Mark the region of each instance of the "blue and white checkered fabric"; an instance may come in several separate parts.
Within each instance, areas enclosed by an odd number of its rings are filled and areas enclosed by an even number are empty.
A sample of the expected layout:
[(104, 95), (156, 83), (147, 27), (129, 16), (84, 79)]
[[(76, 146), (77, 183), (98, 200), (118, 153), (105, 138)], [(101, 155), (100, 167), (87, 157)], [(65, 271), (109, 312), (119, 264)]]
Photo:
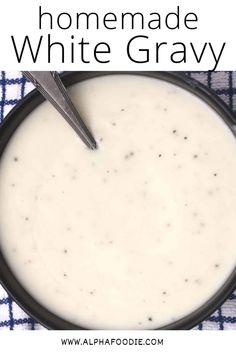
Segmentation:
[[(6, 72), (2, 71), (0, 74), (0, 121), (2, 121), (6, 115), (20, 99), (32, 89), (32, 85), (26, 81), (19, 72)], [(212, 73), (202, 72), (187, 73), (190, 75), (212, 89), (236, 112), (236, 72), (216, 72)], [(21, 310), (16, 304), (8, 295), (0, 285), (0, 329), (23, 329), (38, 330), (43, 328)], [(236, 329), (236, 292), (229, 297), (229, 298), (220, 308), (205, 321), (199, 325), (196, 329), (202, 330), (209, 329), (216, 329), (221, 330)]]

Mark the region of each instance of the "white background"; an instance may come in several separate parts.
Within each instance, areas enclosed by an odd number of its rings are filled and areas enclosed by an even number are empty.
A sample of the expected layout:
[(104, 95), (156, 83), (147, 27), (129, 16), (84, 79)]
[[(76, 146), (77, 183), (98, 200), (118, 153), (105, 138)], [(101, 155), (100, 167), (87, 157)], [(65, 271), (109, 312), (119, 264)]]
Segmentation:
[[(194, 44), (196, 51), (200, 52), (205, 42), (210, 42), (217, 53), (225, 41), (226, 46), (216, 70), (236, 70), (235, 7), (235, 1), (231, 0), (218, 1), (196, 0), (177, 1), (173, 0), (164, 1), (150, 0), (121, 0), (117, 1), (107, 0), (68, 0), (64, 1), (44, 0), (8, 0), (1, 2), (0, 15), (0, 29), (1, 45), (0, 68), (6, 70), (134, 70), (212, 70), (216, 64), (208, 46), (204, 53), (201, 63), (197, 63), (189, 46), (190, 41)], [(139, 29), (133, 30), (119, 30), (120, 20), (117, 21), (118, 30), (106, 30), (102, 25), (100, 30), (93, 29), (87, 30), (76, 30), (75, 25), (76, 13), (87, 12), (97, 12), (102, 20), (105, 13), (112, 11), (116, 13), (118, 18), (121, 12), (143, 12), (148, 20), (150, 12), (158, 12), (162, 17), (162, 24), (164, 25), (165, 15), (169, 12), (176, 11), (177, 5), (180, 5), (180, 21), (181, 29), (169, 30), (164, 27), (160, 30), (143, 30)], [(36, 48), (40, 35), (45, 35), (36, 64), (34, 64), (28, 52), (24, 52), (23, 61), (18, 65), (10, 36), (13, 35), (18, 46), (21, 46), (27, 34)], [(130, 61), (126, 53), (126, 47), (129, 39), (137, 35), (144, 35), (149, 36), (148, 40), (137, 41), (133, 51), (135, 58), (140, 59), (146, 53), (139, 53), (141, 46), (151, 51), (149, 63), (137, 64)], [(111, 60), (109, 64), (99, 64), (94, 60), (93, 53), (94, 46), (101, 41), (109, 42), (111, 49), (110, 55), (103, 55)], [(64, 64), (60, 64), (60, 50), (53, 47), (51, 64), (48, 64), (46, 36), (50, 32), (53, 40), (62, 42), (65, 46), (66, 60)], [(187, 63), (173, 64), (170, 59), (171, 53), (175, 50), (171, 44), (178, 41), (185, 42), (187, 50)], [(53, 14), (54, 26), (53, 32), (48, 29), (46, 17), (43, 21), (44, 29), (38, 30), (38, 8), (40, 4), (44, 11), (49, 11)], [(57, 17), (60, 13), (65, 11), (70, 13), (72, 17), (72, 27), (67, 30), (62, 30), (57, 27), (56, 22)], [(183, 19), (187, 12), (195, 12), (198, 17), (197, 30), (187, 30), (183, 24)], [(90, 64), (81, 63), (78, 43), (83, 36), (90, 44), (86, 49), (86, 56), (90, 60)], [(168, 46), (164, 46), (160, 52), (159, 61), (156, 64), (155, 51), (156, 42), (168, 42)], [(74, 35), (75, 51), (75, 64), (71, 63), (69, 52), (71, 40), (71, 35)]]
[[(216, 49), (220, 47), (223, 42), (227, 43), (217, 70), (236, 70), (235, 10), (234, 5), (235, 1), (229, 0), (220, 1), (194, 0), (179, 1), (171, 0), (145, 0), (141, 1), (137, 0), (68, 0), (64, 1), (58, 0), (1, 0), (0, 11), (0, 37), (1, 41), (0, 64), (0, 70), (140, 70), (211, 70), (215, 64), (210, 55), (206, 55), (200, 64), (196, 63), (191, 53), (187, 55), (187, 64), (173, 64), (169, 59), (169, 52), (165, 50), (158, 63), (155, 63), (155, 43), (164, 41), (168, 42), (171, 49), (171, 43), (181, 41), (187, 45), (192, 42), (200, 49), (205, 42), (211, 42)], [(66, 11), (72, 14), (78, 12), (96, 12), (101, 16), (110, 11), (118, 13), (125, 12), (141, 12), (147, 15), (151, 12), (158, 12), (163, 15), (176, 10), (177, 5), (180, 5), (181, 18), (188, 12), (195, 12), (198, 16), (198, 29), (190, 31), (184, 28), (173, 31), (163, 29), (154, 31), (130, 30), (102, 30), (78, 31), (73, 28), (65, 31), (55, 28), (52, 32), (53, 38), (67, 44), (70, 36), (74, 35), (78, 42), (83, 37), (92, 44), (88, 52), (92, 63), (84, 64), (78, 61), (72, 65), (68, 59), (64, 65), (60, 64), (56, 54), (52, 63), (48, 65), (46, 48), (41, 52), (37, 63), (33, 64), (29, 55), (25, 57), (21, 64), (17, 63), (10, 36), (14, 35), (16, 41), (22, 42), (25, 35), (29, 35), (32, 40), (36, 42), (40, 35), (46, 35), (50, 32), (46, 29), (39, 31), (38, 26), (38, 8), (40, 4), (45, 11), (50, 11), (55, 16), (61, 12)], [(216, 354), (224, 352), (235, 347), (235, 331), (216, 332), (212, 331), (192, 331), (187, 333), (183, 331), (161, 332), (143, 331), (135, 332), (131, 331), (123, 333), (124, 337), (155, 337), (164, 338), (164, 345), (156, 347), (151, 346), (137, 347), (97, 347), (65, 347), (60, 344), (60, 337), (76, 338), (81, 337), (121, 337), (122, 333), (100, 332), (84, 332), (24, 331), (5, 332), (2, 331), (0, 349), (10, 352), (26, 353), (34, 351), (34, 353), (91, 352), (101, 353), (106, 352), (140, 352), (147, 353), (152, 352), (173, 353), (177, 352), (186, 353), (196, 353), (210, 351)], [(150, 48), (150, 63), (136, 65), (129, 60), (126, 54), (126, 45), (129, 39), (136, 35), (146, 35), (150, 37), (146, 48)], [(108, 41), (111, 47), (110, 64), (99, 64), (94, 61), (92, 55), (94, 45), (101, 41)]]
[[(217, 354), (221, 354), (227, 351), (232, 351), (235, 346), (235, 335), (234, 331), (224, 331), (219, 335), (219, 331), (187, 331), (160, 331), (76, 331), (14, 331), (14, 333), (7, 331), (1, 339), (1, 348), (5, 348), (7, 352), (12, 353), (16, 351), (20, 354), (32, 353), (32, 350), (35, 354), (48, 353), (52, 354), (69, 353), (136, 353), (159, 353), (172, 354), (177, 353), (186, 354), (212, 353)], [(61, 338), (68, 338), (72, 339), (85, 338), (89, 339), (98, 338), (158, 338), (163, 339), (163, 345), (151, 346), (124, 346), (120, 345), (104, 346), (81, 346), (73, 345), (67, 346), (61, 345)]]

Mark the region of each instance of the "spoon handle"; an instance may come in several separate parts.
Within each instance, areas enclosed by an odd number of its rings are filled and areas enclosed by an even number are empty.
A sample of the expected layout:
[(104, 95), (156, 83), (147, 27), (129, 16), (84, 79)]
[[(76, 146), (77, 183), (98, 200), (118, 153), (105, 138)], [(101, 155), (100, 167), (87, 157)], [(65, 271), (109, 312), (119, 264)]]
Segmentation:
[(38, 90), (59, 112), (76, 132), (80, 137), (85, 144), (91, 149), (96, 149), (97, 145), (95, 140), (87, 127), (81, 117), (79, 113), (73, 104), (68, 94), (66, 89), (61, 80), (57, 72), (41, 71), (23, 71), (23, 73), (34, 85)]

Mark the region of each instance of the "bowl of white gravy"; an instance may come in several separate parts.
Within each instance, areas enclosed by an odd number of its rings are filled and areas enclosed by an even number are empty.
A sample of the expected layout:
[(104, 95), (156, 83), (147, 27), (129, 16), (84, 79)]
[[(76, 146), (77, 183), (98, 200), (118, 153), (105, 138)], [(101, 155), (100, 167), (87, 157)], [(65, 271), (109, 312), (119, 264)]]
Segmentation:
[(231, 110), (213, 93), (200, 84), (180, 73), (156, 72), (74, 72), (65, 74), (63, 79), (75, 104), (98, 143), (97, 151), (89, 150), (66, 122), (35, 90), (28, 95), (9, 113), (0, 128), (0, 278), (2, 284), (23, 309), (46, 327), (54, 329), (189, 329), (211, 314), (236, 288), (236, 239), (235, 228), (236, 206), (236, 154), (235, 119)]

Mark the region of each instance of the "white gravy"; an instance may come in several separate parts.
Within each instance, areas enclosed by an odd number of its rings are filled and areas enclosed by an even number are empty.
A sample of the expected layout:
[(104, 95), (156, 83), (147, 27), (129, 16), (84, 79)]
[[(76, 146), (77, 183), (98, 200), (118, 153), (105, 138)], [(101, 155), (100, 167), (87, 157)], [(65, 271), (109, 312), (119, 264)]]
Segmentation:
[(6, 258), (20, 282), (40, 303), (63, 318), (89, 328), (110, 329), (133, 329), (154, 328), (167, 324), (188, 314), (200, 306), (216, 292), (234, 269), (236, 256), (235, 218), (236, 214), (236, 140), (232, 133), (217, 113), (193, 95), (173, 85), (154, 79), (132, 75), (113, 75), (85, 81), (70, 88), (72, 97), (99, 144), (97, 152), (88, 150), (75, 133), (49, 104), (45, 103), (33, 111), (19, 127), (7, 146), (0, 163), (0, 242)]

